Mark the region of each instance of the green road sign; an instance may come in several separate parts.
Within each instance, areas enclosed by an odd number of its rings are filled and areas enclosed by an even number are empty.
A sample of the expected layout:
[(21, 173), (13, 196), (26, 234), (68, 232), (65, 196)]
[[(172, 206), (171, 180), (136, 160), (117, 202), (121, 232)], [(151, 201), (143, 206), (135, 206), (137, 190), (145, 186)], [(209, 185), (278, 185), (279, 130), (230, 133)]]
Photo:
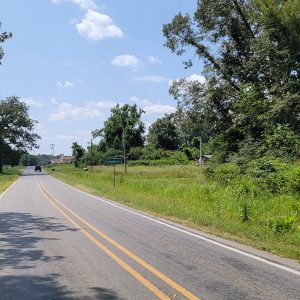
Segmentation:
[(106, 161), (107, 164), (110, 165), (122, 164), (123, 162), (122, 158), (108, 158)]

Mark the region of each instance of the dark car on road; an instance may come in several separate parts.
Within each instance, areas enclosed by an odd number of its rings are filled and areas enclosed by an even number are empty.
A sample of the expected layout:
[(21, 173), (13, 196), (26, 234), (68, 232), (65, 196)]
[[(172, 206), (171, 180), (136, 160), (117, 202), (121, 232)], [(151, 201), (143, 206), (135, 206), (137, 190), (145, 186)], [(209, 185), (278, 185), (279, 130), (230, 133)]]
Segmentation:
[(37, 165), (36, 164), (34, 171), (37, 172), (35, 171), (40, 171), (41, 173), (41, 166)]

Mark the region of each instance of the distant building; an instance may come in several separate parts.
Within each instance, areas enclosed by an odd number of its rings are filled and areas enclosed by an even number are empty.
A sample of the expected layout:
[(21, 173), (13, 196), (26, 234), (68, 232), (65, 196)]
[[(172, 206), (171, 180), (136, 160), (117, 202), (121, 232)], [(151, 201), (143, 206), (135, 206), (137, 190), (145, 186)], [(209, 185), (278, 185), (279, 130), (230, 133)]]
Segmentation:
[(196, 164), (198, 165), (196, 166), (201, 166), (206, 164), (207, 161), (211, 159), (212, 155), (202, 155), (202, 157), (198, 159)]
[(50, 163), (53, 165), (64, 164), (73, 162), (72, 161), (72, 156), (64, 156), (64, 154), (60, 154), (62, 155), (58, 158), (51, 159)]

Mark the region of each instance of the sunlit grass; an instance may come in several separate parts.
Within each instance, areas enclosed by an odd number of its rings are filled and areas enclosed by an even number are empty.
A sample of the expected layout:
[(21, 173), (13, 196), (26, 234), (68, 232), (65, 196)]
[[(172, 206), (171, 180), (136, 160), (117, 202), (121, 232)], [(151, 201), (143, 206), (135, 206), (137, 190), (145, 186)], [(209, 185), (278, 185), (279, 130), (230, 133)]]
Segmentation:
[(7, 189), (15, 180), (17, 180), (20, 175), (22, 171), (22, 168), (20, 167), (12, 167), (14, 168), (8, 167), (4, 167), (3, 169), (3, 173), (1, 174), (0, 172), (0, 193), (1, 193)]
[[(82, 190), (114, 200), (131, 207), (211, 233), (254, 246), (260, 249), (267, 250), (280, 255), (300, 260), (300, 195), (274, 195), (263, 191), (254, 195), (241, 192), (244, 188), (244, 183), (239, 179), (229, 184), (225, 184), (208, 179), (200, 168), (192, 165), (168, 166), (137, 166), (128, 168), (128, 172), (125, 176), (122, 165), (116, 167), (116, 191), (113, 187), (113, 167), (106, 166), (96, 167), (87, 171), (69, 165), (56, 167), (56, 171), (51, 173), (56, 177)], [(278, 232), (282, 222), (288, 222), (290, 218), (294, 218), (291, 229)]]

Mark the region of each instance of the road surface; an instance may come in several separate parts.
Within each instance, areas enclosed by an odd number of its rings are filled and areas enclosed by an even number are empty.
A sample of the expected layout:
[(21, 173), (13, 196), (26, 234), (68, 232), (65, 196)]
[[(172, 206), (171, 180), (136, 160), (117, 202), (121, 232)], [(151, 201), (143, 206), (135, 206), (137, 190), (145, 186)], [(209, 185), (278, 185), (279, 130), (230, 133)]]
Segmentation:
[(34, 173), (33, 167), (28, 167), (22, 177), (0, 197), (0, 299), (231, 299), (300, 299), (300, 268), (299, 264), (247, 248), (247, 247), (204, 235), (200, 233), (157, 220), (96, 197), (90, 196), (68, 186), (44, 173)]

